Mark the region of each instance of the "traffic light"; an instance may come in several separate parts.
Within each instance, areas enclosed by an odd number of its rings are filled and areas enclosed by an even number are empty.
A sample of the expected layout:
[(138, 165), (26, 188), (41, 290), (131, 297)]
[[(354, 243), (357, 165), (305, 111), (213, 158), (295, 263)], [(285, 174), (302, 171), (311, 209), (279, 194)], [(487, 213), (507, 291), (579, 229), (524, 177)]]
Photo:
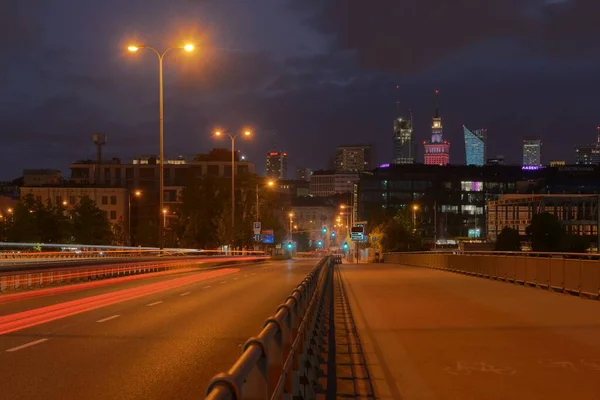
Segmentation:
[(323, 226), (322, 231), (324, 234), (327, 233), (327, 227)]
[(343, 245), (343, 249), (346, 250), (348, 249), (348, 244), (346, 241)]
[(331, 237), (334, 238), (336, 237), (336, 233), (335, 232), (331, 232)]
[(323, 245), (323, 244), (322, 240), (319, 240), (317, 244), (318, 244), (318, 247), (322, 247)]
[(293, 246), (292, 242), (288, 242), (287, 247), (290, 251), (293, 247)]

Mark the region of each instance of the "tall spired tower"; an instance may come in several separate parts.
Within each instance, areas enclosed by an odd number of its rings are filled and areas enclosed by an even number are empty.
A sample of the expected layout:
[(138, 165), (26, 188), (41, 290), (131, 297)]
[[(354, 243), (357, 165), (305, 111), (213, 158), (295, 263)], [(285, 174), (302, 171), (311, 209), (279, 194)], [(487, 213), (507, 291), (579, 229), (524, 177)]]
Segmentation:
[(424, 161), (426, 165), (445, 165), (449, 164), (450, 150), (450, 143), (443, 140), (443, 132), (442, 121), (439, 112), (439, 91), (436, 89), (434, 93), (435, 97), (435, 107), (434, 116), (432, 122), (432, 135), (430, 141), (424, 141)]

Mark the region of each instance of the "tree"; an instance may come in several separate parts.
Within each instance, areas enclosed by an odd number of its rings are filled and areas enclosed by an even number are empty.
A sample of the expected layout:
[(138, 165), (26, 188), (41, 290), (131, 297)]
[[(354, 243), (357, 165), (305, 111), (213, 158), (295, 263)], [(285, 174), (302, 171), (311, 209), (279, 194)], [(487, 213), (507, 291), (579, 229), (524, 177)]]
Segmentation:
[(89, 199), (84, 197), (77, 205), (72, 212), (73, 228), (73, 234), (76, 243), (80, 244), (99, 245), (105, 245), (113, 242), (113, 234), (110, 223), (107, 218), (106, 214), (96, 206), (95, 202)]
[(371, 233), (377, 238), (373, 245), (378, 252), (409, 251), (418, 251), (423, 249), (421, 237), (413, 232), (413, 226), (409, 208), (399, 209), (394, 217), (385, 221), (373, 229)]
[(586, 253), (588, 249), (589, 245), (589, 241), (585, 236), (567, 234), (563, 236), (561, 247), (561, 251), (565, 252), (574, 253)]
[(507, 226), (502, 229), (502, 230), (498, 236), (495, 245), (495, 250), (500, 251), (521, 251), (521, 241), (520, 236), (518, 231)]
[(538, 252), (552, 252), (561, 251), (561, 248), (564, 243), (565, 230), (556, 216), (545, 211), (544, 213), (534, 215), (529, 226), (526, 229), (526, 233), (531, 242), (532, 250)]

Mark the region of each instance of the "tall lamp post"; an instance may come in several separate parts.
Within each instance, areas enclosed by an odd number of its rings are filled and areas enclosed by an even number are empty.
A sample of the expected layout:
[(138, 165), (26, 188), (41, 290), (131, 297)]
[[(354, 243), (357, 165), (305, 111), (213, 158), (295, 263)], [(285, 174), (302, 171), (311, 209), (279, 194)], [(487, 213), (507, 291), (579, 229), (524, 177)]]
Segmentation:
[(128, 229), (129, 243), (130, 247), (133, 244), (131, 226), (132, 228), (131, 221), (132, 217), (131, 208), (132, 198), (134, 195), (137, 199), (141, 196), (142, 192), (140, 190), (136, 190), (133, 192), (129, 192), (128, 213)]
[(289, 215), (290, 220), (289, 221), (289, 225), (290, 241), (293, 241), (293, 219), (294, 215), (293, 212), (290, 212)]
[[(232, 240), (232, 248), (234, 244), (235, 230), (234, 232), (235, 224), (235, 139), (243, 132), (238, 132), (237, 134), (233, 135), (225, 131), (215, 131), (215, 136), (219, 137), (223, 135), (228, 135), (231, 139), (231, 206)], [(247, 137), (251, 135), (250, 131), (247, 130), (242, 133)]]
[[(256, 221), (259, 222), (260, 220), (259, 198), (259, 184), (257, 181), (256, 186)], [(273, 180), (269, 180), (266, 185), (269, 187), (273, 187), (275, 182)]]
[[(183, 46), (177, 47), (172, 47), (168, 48), (162, 52), (160, 52), (151, 46), (143, 45), (131, 45), (127, 47), (130, 52), (136, 52), (141, 49), (147, 49), (155, 53), (158, 59), (159, 65), (159, 212), (162, 212), (164, 205), (164, 110), (163, 87), (163, 61), (166, 54), (171, 50), (178, 49), (182, 49), (188, 52), (192, 52), (196, 46), (188, 43)], [(164, 246), (164, 222), (162, 218), (160, 218), (159, 227), (159, 246), (162, 250)]]
[(416, 232), (416, 214), (419, 209), (419, 205), (415, 204), (412, 208), (413, 224), (413, 233)]

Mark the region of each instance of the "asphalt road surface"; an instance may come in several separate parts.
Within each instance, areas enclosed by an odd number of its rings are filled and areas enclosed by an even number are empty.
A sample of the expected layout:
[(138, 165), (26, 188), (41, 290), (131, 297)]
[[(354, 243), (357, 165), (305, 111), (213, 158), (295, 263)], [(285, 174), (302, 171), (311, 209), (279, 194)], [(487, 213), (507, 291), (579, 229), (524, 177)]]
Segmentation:
[(600, 302), (542, 290), (430, 269), (379, 264), (341, 266), (342, 274), (361, 339), (364, 344), (378, 396), (383, 399), (423, 400), (436, 399), (444, 400), (557, 399), (600, 400)]
[(259, 332), (265, 319), (274, 313), (276, 308), (318, 261), (314, 260), (272, 262), (256, 265), (235, 265), (223, 269), (189, 272), (125, 282), (77, 291), (0, 303), (0, 331), (10, 333), (0, 334), (0, 398), (5, 399), (197, 399), (203, 397), (206, 385), (214, 374), (227, 370), (241, 353), (241, 347), (246, 340)]

